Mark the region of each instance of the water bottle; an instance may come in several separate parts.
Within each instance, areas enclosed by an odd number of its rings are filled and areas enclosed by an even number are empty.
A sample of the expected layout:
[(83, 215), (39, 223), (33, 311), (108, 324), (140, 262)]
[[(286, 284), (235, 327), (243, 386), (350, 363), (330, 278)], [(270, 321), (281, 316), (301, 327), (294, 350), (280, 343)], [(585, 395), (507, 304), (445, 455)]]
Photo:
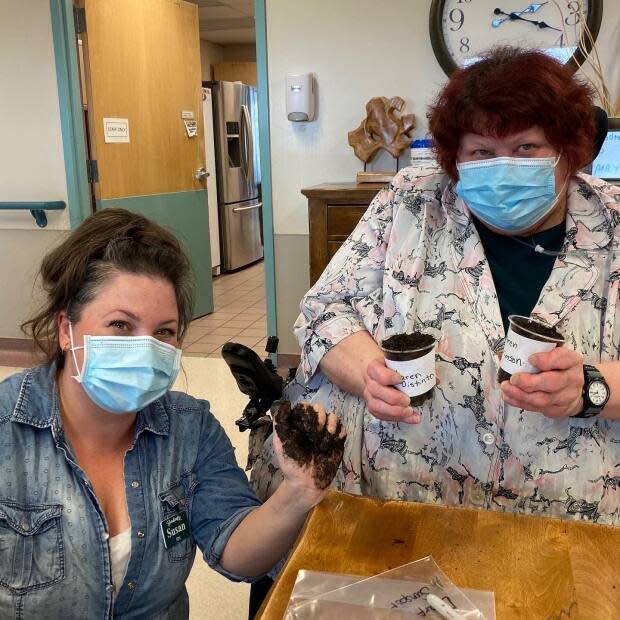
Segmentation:
[(431, 166), (436, 166), (436, 160), (435, 160), (432, 148), (433, 144), (431, 139), (416, 139), (411, 144), (410, 156), (411, 166), (423, 168)]

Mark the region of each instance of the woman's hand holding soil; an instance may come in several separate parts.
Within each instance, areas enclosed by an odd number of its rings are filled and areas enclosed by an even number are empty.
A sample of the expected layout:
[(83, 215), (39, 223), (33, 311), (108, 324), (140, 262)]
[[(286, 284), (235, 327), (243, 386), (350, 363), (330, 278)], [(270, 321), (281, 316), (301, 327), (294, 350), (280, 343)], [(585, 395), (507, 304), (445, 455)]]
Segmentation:
[(290, 401), (281, 401), (274, 414), (274, 446), (282, 472), (287, 482), (308, 498), (309, 502), (314, 505), (320, 502), (336, 473), (342, 459), (346, 434), (346, 430), (337, 416), (332, 413), (327, 413), (321, 405), (312, 406), (302, 402), (291, 409)]

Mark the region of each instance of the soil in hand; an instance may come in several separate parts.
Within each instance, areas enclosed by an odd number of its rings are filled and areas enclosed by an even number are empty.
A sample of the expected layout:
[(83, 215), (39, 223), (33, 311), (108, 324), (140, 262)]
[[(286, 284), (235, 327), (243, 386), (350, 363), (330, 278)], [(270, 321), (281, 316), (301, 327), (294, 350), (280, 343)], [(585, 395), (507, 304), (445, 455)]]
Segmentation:
[(274, 413), (275, 431), (282, 444), (284, 454), (302, 467), (309, 467), (313, 466), (315, 483), (318, 488), (324, 489), (329, 486), (335, 475), (342, 459), (345, 441), (345, 437), (339, 437), (343, 425), (339, 420), (334, 434), (329, 433), (325, 425), (319, 426), (318, 414), (312, 406), (300, 403), (292, 407), (290, 401), (280, 401)]

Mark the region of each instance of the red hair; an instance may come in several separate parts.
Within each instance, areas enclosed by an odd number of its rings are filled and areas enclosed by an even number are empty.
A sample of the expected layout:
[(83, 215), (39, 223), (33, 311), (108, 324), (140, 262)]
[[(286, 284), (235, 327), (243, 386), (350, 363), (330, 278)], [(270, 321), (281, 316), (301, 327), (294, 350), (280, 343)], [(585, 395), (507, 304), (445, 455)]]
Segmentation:
[(537, 126), (542, 128), (549, 143), (566, 157), (569, 173), (574, 173), (592, 160), (595, 131), (595, 120), (591, 87), (577, 80), (571, 69), (542, 52), (524, 50), (512, 47), (500, 47), (485, 53), (479, 62), (454, 72), (429, 109), (428, 115), (429, 125), (434, 141), (437, 160), (449, 176), (455, 181), (458, 177), (456, 166), (458, 148), (463, 134), (472, 133), (502, 137)]

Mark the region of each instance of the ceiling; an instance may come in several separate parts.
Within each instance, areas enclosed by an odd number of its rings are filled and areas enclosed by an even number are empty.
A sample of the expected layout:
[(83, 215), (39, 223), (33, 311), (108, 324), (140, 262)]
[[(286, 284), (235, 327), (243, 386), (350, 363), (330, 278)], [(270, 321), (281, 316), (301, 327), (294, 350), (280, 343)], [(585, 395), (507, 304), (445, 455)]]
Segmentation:
[(200, 38), (215, 43), (224, 45), (255, 42), (254, 11), (254, 0), (189, 0), (198, 6), (199, 14)]

